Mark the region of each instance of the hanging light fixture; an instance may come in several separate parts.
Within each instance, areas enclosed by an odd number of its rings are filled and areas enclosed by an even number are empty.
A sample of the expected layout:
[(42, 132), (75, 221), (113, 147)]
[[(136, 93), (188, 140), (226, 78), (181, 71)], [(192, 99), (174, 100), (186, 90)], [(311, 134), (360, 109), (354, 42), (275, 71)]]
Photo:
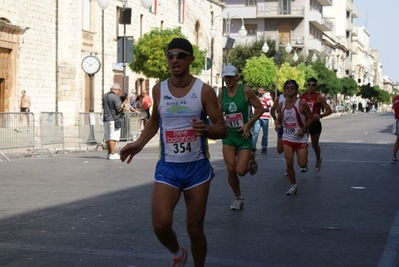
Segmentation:
[(99, 6), (102, 10), (105, 10), (108, 6), (110, 2), (110, 0), (97, 0), (97, 2)]
[(247, 30), (245, 29), (244, 22), (243, 24), (238, 33), (239, 33), (240, 37), (245, 38), (243, 37), (247, 36)]
[(288, 53), (290, 53), (293, 49), (290, 43), (288, 41), (288, 43), (285, 48), (285, 51)]
[(297, 52), (295, 51), (293, 58), (292, 58), (295, 63), (299, 58)]
[(141, 3), (144, 8), (150, 8), (153, 4), (153, 0), (141, 0)]
[(266, 41), (265, 41), (264, 45), (262, 46), (262, 50), (265, 54), (266, 53), (269, 51), (269, 47)]
[(313, 63), (316, 62), (317, 58), (317, 57), (316, 53), (314, 53), (311, 59)]

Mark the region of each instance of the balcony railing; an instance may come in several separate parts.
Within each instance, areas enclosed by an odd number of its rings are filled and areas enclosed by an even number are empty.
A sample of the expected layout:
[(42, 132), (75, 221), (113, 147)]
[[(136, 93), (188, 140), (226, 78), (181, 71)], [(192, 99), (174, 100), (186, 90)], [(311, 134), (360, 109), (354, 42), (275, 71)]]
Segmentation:
[(257, 10), (257, 17), (282, 17), (280, 16), (289, 17), (304, 17), (305, 15), (305, 7), (303, 6), (294, 6), (289, 9), (283, 9), (277, 6), (259, 6)]

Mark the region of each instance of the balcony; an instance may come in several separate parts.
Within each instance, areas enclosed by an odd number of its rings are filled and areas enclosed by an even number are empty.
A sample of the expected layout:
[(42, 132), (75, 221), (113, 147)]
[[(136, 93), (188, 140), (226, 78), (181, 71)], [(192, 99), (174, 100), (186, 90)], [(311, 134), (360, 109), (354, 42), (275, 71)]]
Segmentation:
[(318, 2), (323, 6), (332, 6), (333, 4), (333, 0), (317, 0), (317, 2)]
[(309, 21), (312, 25), (321, 31), (332, 31), (333, 27), (333, 23), (327, 19), (324, 19), (319, 11), (313, 10), (314, 11), (310, 11), (308, 15)]
[(352, 13), (352, 17), (354, 18), (358, 18), (358, 12), (356, 8), (353, 4), (352, 2), (347, 2), (346, 7), (346, 11), (350, 12)]
[(255, 19), (257, 16), (257, 7), (255, 6), (229, 6), (223, 10), (223, 18), (227, 18), (229, 13), (230, 18), (234, 17), (232, 16), (237, 16), (243, 18), (244, 20), (247, 19)]
[(303, 6), (293, 6), (289, 9), (283, 10), (276, 5), (274, 6), (258, 6), (257, 13), (257, 18), (304, 18), (305, 16), (305, 7)]
[(320, 54), (322, 51), (322, 44), (320, 40), (316, 39), (309, 39), (307, 44), (306, 46), (309, 51), (311, 50), (316, 52), (316, 54)]
[(353, 30), (353, 24), (351, 22), (347, 22), (346, 25), (345, 29), (346, 27), (346, 31), (352, 32)]

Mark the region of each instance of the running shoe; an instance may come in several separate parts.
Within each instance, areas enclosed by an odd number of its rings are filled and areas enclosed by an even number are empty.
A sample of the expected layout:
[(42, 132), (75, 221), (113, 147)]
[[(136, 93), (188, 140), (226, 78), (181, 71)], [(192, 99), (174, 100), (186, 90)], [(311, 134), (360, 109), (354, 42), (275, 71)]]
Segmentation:
[(296, 185), (292, 185), (290, 189), (286, 192), (286, 195), (295, 196), (293, 195), (297, 194), (298, 190), (298, 186)]
[(391, 161), (391, 163), (398, 163), (398, 159), (396, 158), (392, 158)]
[(181, 257), (177, 257), (173, 256), (172, 259), (172, 261), (170, 267), (183, 267), (187, 261), (188, 257), (187, 250), (183, 247), (181, 247), (182, 252), (182, 256)]
[(116, 153), (112, 153), (114, 154), (110, 154), (108, 159), (111, 160), (116, 160), (120, 159), (120, 155)]
[(300, 172), (304, 173), (302, 172), (307, 172), (308, 170), (307, 165), (305, 168), (301, 168), (300, 171)]
[(17, 132), (21, 132), (21, 130), (17, 128), (13, 129)]
[(255, 160), (255, 154), (253, 153), (251, 153), (250, 158), (250, 167), (249, 171), (250, 175), (255, 175), (258, 169), (258, 165)]
[(319, 172), (321, 168), (322, 159), (321, 156), (319, 160), (316, 160), (316, 164), (314, 170), (315, 173), (318, 173)]
[(230, 207), (231, 210), (242, 210), (244, 205), (244, 199), (242, 198), (236, 198)]

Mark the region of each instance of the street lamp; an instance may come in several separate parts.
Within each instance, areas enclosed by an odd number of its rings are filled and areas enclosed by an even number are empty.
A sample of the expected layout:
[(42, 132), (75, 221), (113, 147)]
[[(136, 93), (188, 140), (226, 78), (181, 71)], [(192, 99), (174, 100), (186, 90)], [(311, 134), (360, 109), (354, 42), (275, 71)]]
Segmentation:
[(102, 10), (102, 31), (101, 29), (102, 35), (102, 66), (103, 64), (102, 73), (102, 95), (104, 95), (104, 85), (105, 79), (104, 81), (105, 73), (104, 63), (105, 59), (104, 50), (105, 45), (104, 30), (104, 10), (108, 7), (110, 0), (97, 0), (97, 2), (99, 6)]
[[(281, 37), (285, 37), (288, 38), (288, 42), (286, 46), (285, 47), (285, 51), (288, 53), (290, 53), (293, 49), (291, 44), (290, 41), (289, 37), (284, 35), (281, 35)], [(265, 41), (262, 47), (262, 51), (265, 53), (267, 53), (269, 51), (269, 47), (266, 40)], [(279, 49), (279, 42), (277, 37), (276, 39), (276, 42), (275, 49), (277, 53)]]
[[(306, 47), (302, 46), (298, 46), (300, 47), (295, 48), (293, 58), (292, 58), (295, 63), (299, 58), (298, 53), (297, 55), (297, 50), (300, 48), (304, 49), (305, 48), (306, 50)], [(317, 58), (317, 56), (315, 52), (314, 52), (312, 57), (311, 60), (314, 64), (316, 62)]]
[[(234, 39), (230, 38), (231, 24), (231, 20), (234, 18), (240, 18), (242, 22), (242, 25), (238, 33), (242, 39), (243, 38), (247, 35), (247, 31), (245, 28), (244, 19), (237, 15), (230, 17), (229, 12), (227, 12), (227, 18), (222, 18), (224, 19), (226, 24), (225, 31), (225, 35), (227, 39), (225, 47), (227, 52), (226, 59), (226, 64), (228, 64), (228, 50), (231, 49), (234, 43)], [(218, 32), (217, 28), (214, 26), (214, 22), (216, 18), (220, 17), (222, 15), (219, 15), (213, 18), (211, 27), (209, 31), (210, 36), (212, 39), (216, 37)]]

